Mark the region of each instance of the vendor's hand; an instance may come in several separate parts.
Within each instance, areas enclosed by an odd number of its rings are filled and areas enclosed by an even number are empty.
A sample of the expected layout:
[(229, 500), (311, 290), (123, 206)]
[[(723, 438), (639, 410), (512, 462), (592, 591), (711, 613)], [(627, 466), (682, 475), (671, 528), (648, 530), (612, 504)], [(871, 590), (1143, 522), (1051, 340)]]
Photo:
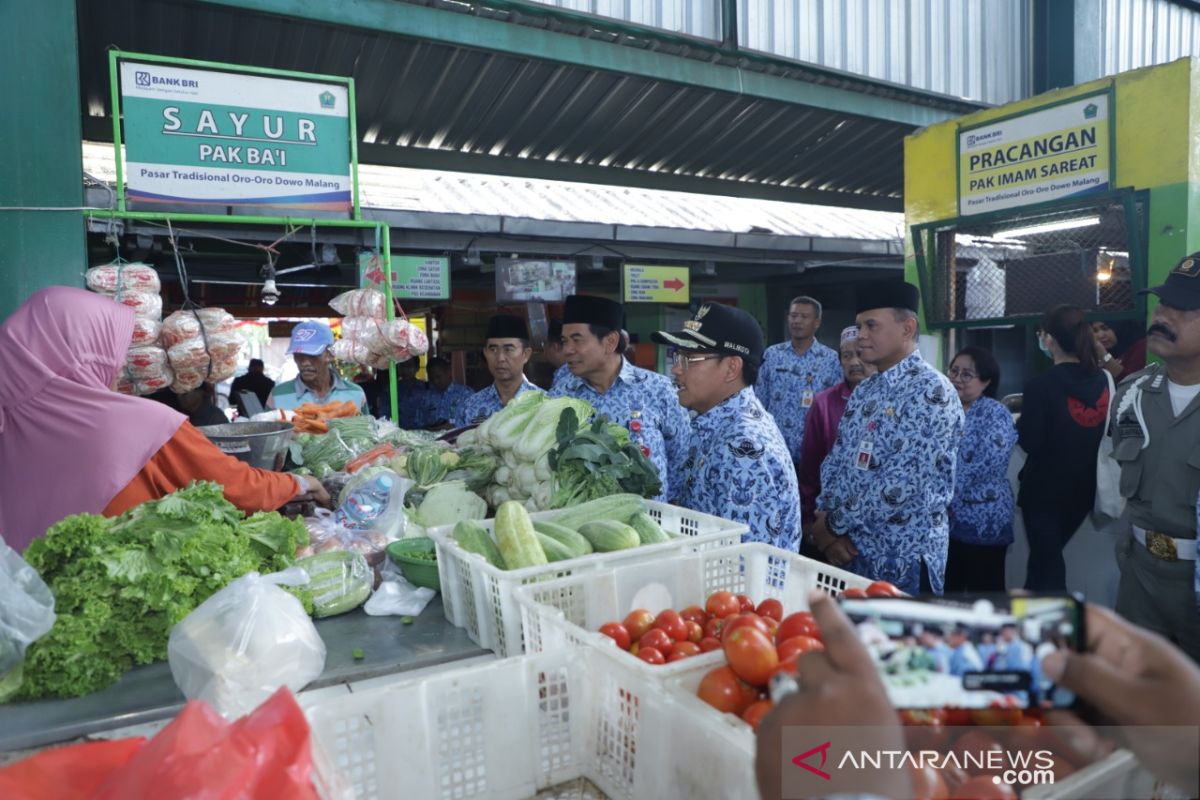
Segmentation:
[[(1105, 608), (1088, 603), (1086, 610), (1087, 647), (1084, 653), (1059, 650), (1042, 659), (1042, 669), (1049, 679), (1071, 690), (1115, 724), (1143, 726), (1195, 726), (1200, 718), (1200, 668), (1181, 651), (1161, 636), (1137, 627)], [(1173, 737), (1155, 735), (1150, 731), (1134, 731), (1125, 743), (1157, 777), (1196, 797), (1197, 787), (1196, 752), (1179, 747)]]
[(848, 536), (838, 536), (820, 551), (829, 559), (830, 564), (840, 567), (850, 563), (858, 556), (858, 550)]
[(322, 507), (328, 508), (332, 506), (332, 500), (328, 492), (320, 480), (312, 476), (302, 476), (306, 489), (306, 496)]
[[(799, 663), (799, 690), (781, 701), (777, 707), (762, 720), (757, 737), (756, 772), (759, 790), (764, 800), (774, 800), (782, 795), (783, 769), (789, 765), (783, 761), (782, 746), (783, 729), (788, 726), (825, 727), (864, 727), (863, 737), (870, 736), (870, 749), (905, 750), (905, 741), (898, 715), (889, 700), (876, 667), (849, 620), (832, 598), (822, 592), (813, 591), (809, 597), (811, 611), (821, 630), (825, 651), (802, 654)], [(879, 770), (864, 770), (849, 778), (840, 774), (836, 793), (862, 793), (887, 797), (911, 796), (908, 773)], [(857, 781), (852, 787), (843, 781)]]

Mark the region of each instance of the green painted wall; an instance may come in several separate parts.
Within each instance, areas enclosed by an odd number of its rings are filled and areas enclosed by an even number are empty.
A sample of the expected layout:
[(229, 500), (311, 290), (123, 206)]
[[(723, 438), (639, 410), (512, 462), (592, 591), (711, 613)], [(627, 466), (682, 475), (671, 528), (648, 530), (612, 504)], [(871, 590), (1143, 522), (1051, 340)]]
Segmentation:
[(39, 0), (35, 2), (0, 1), (0, 97), (4, 98), (0, 118), (0, 142), (4, 142), (4, 157), (0, 159), (0, 320), (4, 319), (36, 289), (55, 284), (82, 286), (86, 263), (84, 221), (79, 211), (10, 211), (14, 207), (79, 207), (83, 202), (77, 42), (75, 0)]

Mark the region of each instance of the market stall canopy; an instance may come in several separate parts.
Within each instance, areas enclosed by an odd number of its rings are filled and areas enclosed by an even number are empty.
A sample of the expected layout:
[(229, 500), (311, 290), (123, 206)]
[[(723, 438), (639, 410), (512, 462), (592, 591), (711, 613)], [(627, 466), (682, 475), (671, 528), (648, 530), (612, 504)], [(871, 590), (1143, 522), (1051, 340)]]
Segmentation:
[(116, 0), (77, 4), (84, 136), (92, 140), (112, 139), (107, 48), (356, 78), (359, 155), (362, 163), (561, 179), (899, 211), (903, 182), (902, 138), (917, 128), (977, 110), (978, 104), (722, 46), (717, 43), (519, 3), (364, 0), (352, 3), (287, 0)]

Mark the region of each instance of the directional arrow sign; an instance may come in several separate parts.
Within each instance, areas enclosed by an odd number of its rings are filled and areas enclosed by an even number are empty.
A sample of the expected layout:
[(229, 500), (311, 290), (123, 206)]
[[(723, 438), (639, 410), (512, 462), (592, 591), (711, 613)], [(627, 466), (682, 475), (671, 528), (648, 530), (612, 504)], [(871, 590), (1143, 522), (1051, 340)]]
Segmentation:
[(690, 300), (690, 272), (688, 267), (625, 264), (624, 269), (624, 302), (647, 302), (677, 304), (687, 304)]

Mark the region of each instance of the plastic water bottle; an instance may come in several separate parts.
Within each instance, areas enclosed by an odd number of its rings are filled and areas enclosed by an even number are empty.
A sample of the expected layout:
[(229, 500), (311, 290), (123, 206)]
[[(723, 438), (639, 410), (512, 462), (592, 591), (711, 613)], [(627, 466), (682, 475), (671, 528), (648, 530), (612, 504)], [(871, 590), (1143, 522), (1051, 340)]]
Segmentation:
[(384, 472), (378, 475), (368, 482), (352, 491), (334, 514), (335, 520), (345, 528), (362, 530), (374, 527), (375, 521), (381, 517), (387, 510), (392, 494), (394, 479), (392, 474)]

